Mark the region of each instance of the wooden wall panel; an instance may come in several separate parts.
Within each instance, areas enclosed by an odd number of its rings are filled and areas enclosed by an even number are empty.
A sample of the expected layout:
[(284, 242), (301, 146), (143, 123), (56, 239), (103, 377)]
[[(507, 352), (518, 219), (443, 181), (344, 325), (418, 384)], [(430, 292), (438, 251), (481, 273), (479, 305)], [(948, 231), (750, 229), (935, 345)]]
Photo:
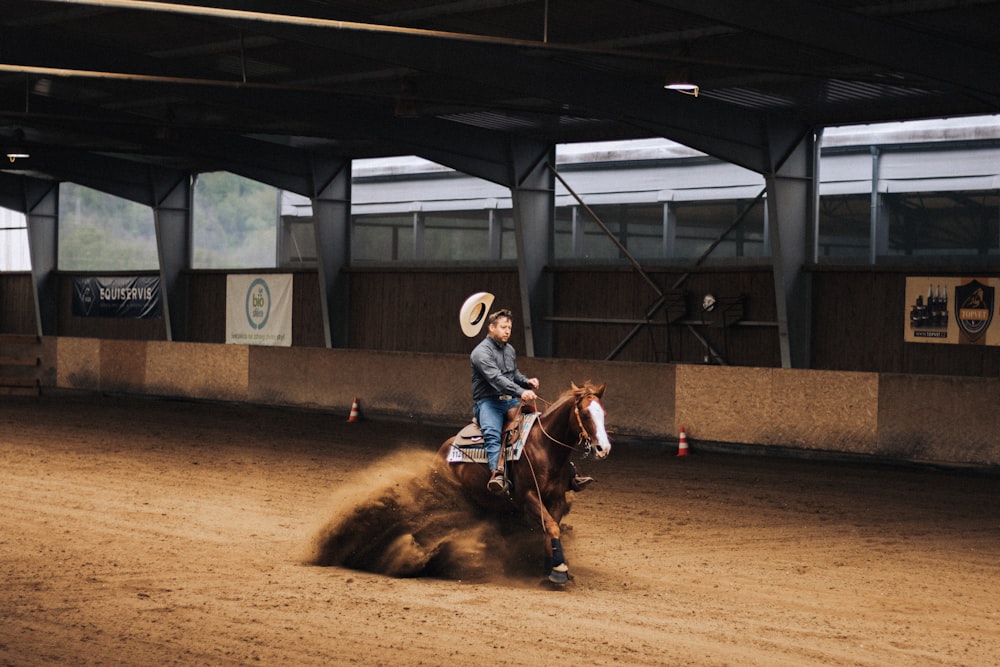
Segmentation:
[(997, 273), (929, 267), (893, 267), (825, 268), (811, 267), (813, 303), (811, 367), (817, 369), (895, 373), (995, 377), (1000, 373), (1000, 347), (903, 342), (903, 327), (908, 310), (905, 301), (905, 277), (915, 275), (993, 276)]
[[(349, 348), (364, 349), (468, 354), (481, 338), (468, 338), (462, 333), (459, 323), (459, 310), (470, 294), (482, 291), (490, 292), (496, 296), (492, 309), (509, 308), (517, 315), (521, 310), (516, 269), (438, 269), (395, 271), (354, 269), (350, 274), (351, 320), (349, 330)], [(523, 354), (525, 348), (523, 331), (516, 320), (510, 342)]]
[[(1000, 347), (904, 343), (902, 333), (907, 275), (992, 276), (998, 272), (961, 270), (954, 267), (811, 267), (807, 267), (812, 297), (811, 369), (824, 370), (986, 377), (1000, 377)], [(514, 267), (466, 268), (372, 268), (350, 269), (350, 348), (390, 351), (467, 354), (479, 340), (465, 338), (458, 325), (458, 310), (468, 295), (482, 290), (497, 294), (496, 306), (519, 310), (518, 274)], [(780, 367), (772, 277), (769, 267), (703, 267), (691, 272), (683, 283), (688, 322), (735, 366)], [(599, 322), (607, 319), (639, 320), (657, 297), (653, 289), (630, 267), (576, 267), (553, 267), (553, 350), (556, 359), (603, 360), (629, 335), (634, 325)], [(705, 348), (685, 325), (667, 327), (662, 313), (622, 348), (615, 361), (704, 364)], [(181, 277), (189, 299), (188, 342), (222, 343), (225, 338), (225, 271), (190, 271)], [(71, 311), (71, 275), (59, 274), (59, 336), (107, 339), (166, 340), (164, 321), (73, 317)], [(323, 328), (317, 274), (313, 271), (294, 272), (293, 347), (323, 347)], [(35, 317), (32, 276), (22, 272), (0, 274), (0, 333), (33, 333)], [(723, 329), (700, 326), (700, 300), (707, 291), (719, 297), (747, 295), (744, 321), (764, 324)], [(648, 273), (662, 289), (671, 289), (683, 274), (683, 267), (657, 267)], [(523, 330), (516, 325), (512, 342), (524, 354)]]
[(36, 325), (33, 286), (32, 278), (30, 273), (0, 273), (0, 333), (19, 334), (37, 334)]
[(309, 272), (297, 272), (293, 274), (293, 301), (292, 346), (317, 347), (326, 347), (318, 274), (313, 271)]
[[(622, 361), (704, 363), (706, 355), (713, 358), (692, 330), (696, 331), (730, 365), (759, 366), (781, 366), (772, 273), (769, 267), (698, 269), (685, 273), (684, 269), (648, 269), (646, 275), (664, 291), (677, 287), (684, 292), (686, 314), (681, 322), (667, 326), (665, 313), (661, 311), (654, 317), (652, 326), (645, 326), (623, 347), (614, 359)], [(657, 292), (631, 267), (576, 267), (555, 269), (555, 357), (604, 360), (624, 341), (635, 325), (598, 322), (603, 319), (640, 320), (658, 298)], [(720, 299), (745, 296), (742, 323), (722, 329), (719, 312), (704, 314), (701, 308), (702, 298), (707, 292)], [(591, 322), (559, 321), (562, 319), (587, 318)]]
[(213, 271), (186, 272), (184, 278), (187, 288), (188, 307), (187, 336), (189, 342), (225, 343), (226, 273)]

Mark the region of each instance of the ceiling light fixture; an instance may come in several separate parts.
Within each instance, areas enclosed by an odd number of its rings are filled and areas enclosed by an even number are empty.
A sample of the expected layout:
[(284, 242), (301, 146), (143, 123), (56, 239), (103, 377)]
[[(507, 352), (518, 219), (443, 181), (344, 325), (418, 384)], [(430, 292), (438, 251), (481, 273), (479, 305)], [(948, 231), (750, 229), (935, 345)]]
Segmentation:
[[(669, 66), (666, 72), (666, 82), (663, 88), (671, 90), (696, 97), (700, 94), (700, 87), (696, 84), (691, 82), (692, 78), (689, 64), (683, 61), (679, 61)], [(686, 58), (688, 51), (684, 48), (675, 52), (676, 57)]]
[(25, 134), (23, 128), (15, 128), (11, 137), (7, 137), (4, 141), (6, 144), (4, 153), (11, 164), (20, 159), (28, 159), (30, 155), (24, 146)]
[(669, 90), (674, 90), (691, 96), (698, 97), (700, 90), (699, 85), (683, 81), (676, 81), (672, 82), (669, 82), (663, 87)]

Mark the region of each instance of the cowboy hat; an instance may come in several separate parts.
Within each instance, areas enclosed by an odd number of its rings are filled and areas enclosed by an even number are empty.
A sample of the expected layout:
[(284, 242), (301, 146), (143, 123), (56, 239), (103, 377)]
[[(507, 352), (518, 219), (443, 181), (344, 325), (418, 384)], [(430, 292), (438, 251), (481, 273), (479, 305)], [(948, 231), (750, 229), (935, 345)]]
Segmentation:
[(479, 292), (469, 296), (463, 304), (460, 310), (460, 323), (463, 333), (468, 337), (474, 337), (478, 335), (481, 330), (491, 306), (495, 298), (493, 294), (486, 292)]

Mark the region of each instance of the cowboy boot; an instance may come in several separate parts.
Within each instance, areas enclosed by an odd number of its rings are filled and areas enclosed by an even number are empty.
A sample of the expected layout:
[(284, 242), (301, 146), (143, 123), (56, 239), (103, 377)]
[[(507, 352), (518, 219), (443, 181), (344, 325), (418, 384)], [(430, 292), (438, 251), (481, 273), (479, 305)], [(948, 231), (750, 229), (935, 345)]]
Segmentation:
[(493, 495), (500, 496), (507, 492), (508, 488), (508, 483), (504, 473), (504, 467), (499, 467), (493, 471), (487, 485), (487, 491)]

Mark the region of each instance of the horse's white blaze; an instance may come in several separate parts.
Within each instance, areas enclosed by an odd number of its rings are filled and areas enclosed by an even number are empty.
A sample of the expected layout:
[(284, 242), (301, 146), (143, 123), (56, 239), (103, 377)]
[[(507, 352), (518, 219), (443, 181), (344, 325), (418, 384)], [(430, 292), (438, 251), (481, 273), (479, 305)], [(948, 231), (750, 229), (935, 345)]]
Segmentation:
[(594, 447), (596, 451), (595, 456), (600, 459), (604, 458), (611, 452), (611, 444), (605, 428), (605, 412), (601, 404), (597, 401), (591, 401), (587, 408), (596, 432), (590, 435), (596, 439)]

